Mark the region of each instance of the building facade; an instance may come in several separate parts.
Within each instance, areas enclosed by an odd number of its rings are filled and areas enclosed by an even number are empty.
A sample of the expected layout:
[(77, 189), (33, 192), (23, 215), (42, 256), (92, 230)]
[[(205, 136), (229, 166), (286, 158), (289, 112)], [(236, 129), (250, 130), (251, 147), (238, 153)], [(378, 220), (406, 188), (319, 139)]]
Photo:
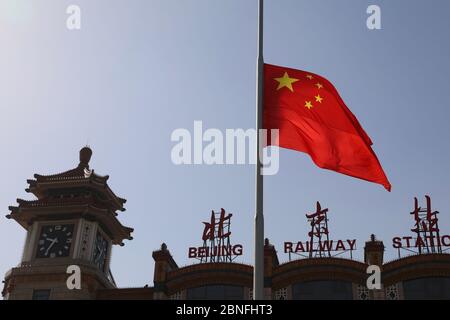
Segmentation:
[[(86, 146), (80, 152), (80, 162), (76, 168), (59, 174), (47, 176), (37, 175), (28, 181), (29, 187), (25, 190), (37, 197), (34, 201), (17, 200), (18, 205), (10, 207), (10, 214), (6, 217), (14, 220), (26, 230), (27, 235), (20, 264), (6, 273), (2, 293), (4, 299), (15, 300), (42, 299), (163, 299), (182, 300), (211, 299), (248, 300), (252, 299), (253, 266), (227, 261), (205, 262), (179, 267), (165, 244), (151, 254), (155, 262), (153, 287), (129, 288), (117, 288), (109, 268), (111, 257), (111, 246), (116, 245), (123, 246), (125, 240), (132, 240), (133, 229), (123, 226), (118, 220), (119, 212), (125, 211), (124, 205), (126, 200), (115, 195), (107, 184), (108, 176), (97, 175), (88, 165), (93, 151)], [(385, 245), (372, 235), (364, 248), (364, 261), (333, 257), (319, 257), (299, 259), (280, 264), (275, 247), (266, 238), (265, 247), (264, 285), (266, 299), (283, 300), (333, 299), (346, 300), (450, 299), (450, 255), (442, 252), (424, 253), (413, 255), (389, 262), (384, 262)], [(380, 266), (382, 287), (371, 291), (366, 286), (368, 265)], [(81, 289), (69, 288), (67, 283), (69, 266), (78, 266), (81, 276)]]

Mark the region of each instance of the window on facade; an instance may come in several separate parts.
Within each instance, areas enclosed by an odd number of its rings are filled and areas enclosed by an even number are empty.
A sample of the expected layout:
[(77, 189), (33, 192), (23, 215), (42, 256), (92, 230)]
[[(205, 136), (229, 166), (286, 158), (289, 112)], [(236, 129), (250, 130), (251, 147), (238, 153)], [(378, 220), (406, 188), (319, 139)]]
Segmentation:
[(323, 281), (312, 281), (299, 283), (292, 285), (292, 296), (294, 300), (353, 300), (353, 295), (352, 286), (351, 282), (341, 281), (330, 281), (327, 280)]
[(187, 299), (190, 300), (244, 300), (244, 287), (225, 285), (208, 285), (210, 286), (205, 286), (187, 289)]
[(424, 300), (428, 299), (437, 300), (446, 300), (450, 299), (450, 278), (442, 277), (431, 277), (427, 278), (423, 278), (405, 281), (403, 283), (403, 291), (405, 299), (418, 300)]
[(50, 296), (50, 291), (49, 289), (46, 289), (42, 290), (35, 290), (33, 291), (33, 295), (32, 299), (35, 300), (49, 300)]

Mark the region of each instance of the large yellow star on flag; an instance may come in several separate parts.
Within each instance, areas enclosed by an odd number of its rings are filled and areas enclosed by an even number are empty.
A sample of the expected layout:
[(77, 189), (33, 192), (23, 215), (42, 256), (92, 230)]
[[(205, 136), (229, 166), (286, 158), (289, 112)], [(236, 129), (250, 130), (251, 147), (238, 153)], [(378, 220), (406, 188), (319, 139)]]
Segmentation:
[(294, 83), (300, 80), (294, 78), (290, 78), (287, 72), (285, 72), (282, 78), (274, 78), (279, 84), (277, 88), (277, 90), (279, 90), (285, 87), (286, 87), (292, 92), (294, 91), (292, 85)]

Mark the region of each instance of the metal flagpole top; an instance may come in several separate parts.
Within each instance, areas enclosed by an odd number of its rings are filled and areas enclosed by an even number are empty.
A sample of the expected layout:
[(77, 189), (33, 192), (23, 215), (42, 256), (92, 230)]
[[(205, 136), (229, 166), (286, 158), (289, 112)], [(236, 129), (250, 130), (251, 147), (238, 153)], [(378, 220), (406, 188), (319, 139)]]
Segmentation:
[(258, 56), (263, 56), (263, 38), (264, 12), (264, 0), (258, 0), (259, 4), (258, 9)]

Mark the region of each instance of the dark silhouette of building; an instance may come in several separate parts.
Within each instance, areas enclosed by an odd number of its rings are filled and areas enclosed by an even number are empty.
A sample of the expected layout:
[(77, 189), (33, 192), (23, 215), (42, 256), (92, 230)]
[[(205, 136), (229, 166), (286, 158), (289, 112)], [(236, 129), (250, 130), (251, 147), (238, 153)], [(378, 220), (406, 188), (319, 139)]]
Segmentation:
[[(18, 206), (10, 207), (9, 219), (13, 219), (27, 231), (27, 235), (21, 263), (6, 273), (2, 294), (5, 299), (231, 299), (252, 299), (253, 266), (227, 261), (220, 261), (195, 264), (179, 268), (164, 242), (152, 255), (155, 261), (153, 287), (144, 286), (139, 288), (117, 288), (109, 268), (112, 245), (123, 245), (124, 240), (130, 240), (133, 229), (123, 226), (118, 219), (118, 212), (123, 212), (126, 200), (115, 195), (107, 184), (108, 176), (100, 176), (88, 167), (93, 150), (85, 146), (80, 152), (80, 163), (76, 168), (59, 174), (47, 176), (39, 175), (28, 181), (29, 186), (26, 191), (35, 195), (37, 199), (33, 201), (17, 200)], [(391, 300), (406, 299), (450, 299), (450, 255), (443, 253), (429, 253), (410, 256), (386, 263), (384, 257), (385, 245), (373, 236), (366, 242), (364, 250), (364, 262), (349, 259), (326, 256), (300, 259), (280, 264), (275, 247), (266, 239), (264, 253), (265, 299), (387, 299)], [(378, 290), (369, 290), (365, 284), (368, 276), (366, 272), (368, 265), (378, 265), (382, 272), (382, 287)], [(67, 268), (72, 265), (79, 266), (81, 273), (81, 289), (70, 290), (67, 285)]]

